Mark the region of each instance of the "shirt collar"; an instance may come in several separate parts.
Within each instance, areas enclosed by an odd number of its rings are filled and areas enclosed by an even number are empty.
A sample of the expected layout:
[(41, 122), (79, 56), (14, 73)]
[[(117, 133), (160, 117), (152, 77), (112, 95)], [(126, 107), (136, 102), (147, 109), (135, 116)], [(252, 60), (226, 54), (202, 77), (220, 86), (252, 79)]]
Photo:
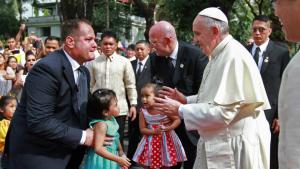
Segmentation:
[(177, 58), (178, 50), (179, 45), (177, 40), (176, 43), (176, 44), (175, 48), (169, 57), (173, 59), (174, 60), (178, 59)]
[(259, 46), (254, 43), (253, 42), (253, 47), (254, 51), (257, 47), (259, 47), (261, 52), (267, 51), (266, 50), (267, 46), (269, 42), (269, 37), (264, 43)]
[(103, 57), (108, 60), (111, 61), (113, 61), (117, 54), (115, 51), (111, 56), (107, 56), (103, 54)]
[(74, 71), (76, 71), (80, 66), (80, 64), (76, 61), (64, 50), (63, 50), (67, 58), (71, 64), (73, 72)]
[(136, 63), (142, 62), (143, 67), (146, 63), (149, 57), (149, 54), (146, 58), (145, 56), (145, 60), (144, 58), (142, 61), (138, 59), (138, 62)]

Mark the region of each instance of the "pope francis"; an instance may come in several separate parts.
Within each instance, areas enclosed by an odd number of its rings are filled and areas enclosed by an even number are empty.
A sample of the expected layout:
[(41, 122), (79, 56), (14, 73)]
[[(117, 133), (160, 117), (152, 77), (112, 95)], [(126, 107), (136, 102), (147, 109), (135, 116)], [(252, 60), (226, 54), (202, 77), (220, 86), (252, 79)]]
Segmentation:
[(269, 126), (263, 111), (270, 108), (270, 107), (259, 71), (250, 53), (238, 42), (229, 34), (228, 20), (224, 13), (217, 8), (206, 8), (197, 15), (193, 23), (194, 41), (210, 59), (205, 69), (201, 85), (197, 95), (185, 97), (175, 89), (164, 87), (160, 92), (160, 98), (155, 98), (156, 102), (157, 110), (169, 116), (177, 115), (183, 118), (188, 130), (197, 130), (200, 135), (197, 147), (197, 157), (194, 165), (194, 169), (269, 169), (269, 157), (270, 135)]

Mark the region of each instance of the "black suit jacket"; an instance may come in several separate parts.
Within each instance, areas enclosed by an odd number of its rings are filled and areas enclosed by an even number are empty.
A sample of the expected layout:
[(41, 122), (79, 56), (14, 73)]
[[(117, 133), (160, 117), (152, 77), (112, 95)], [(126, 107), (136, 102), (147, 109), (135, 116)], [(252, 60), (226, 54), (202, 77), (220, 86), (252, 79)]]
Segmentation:
[(173, 74), (168, 71), (167, 72), (168, 62), (166, 58), (167, 57), (157, 56), (153, 53), (153, 69), (154, 81), (157, 80), (161, 82), (165, 85), (174, 88), (176, 87), (182, 93), (187, 96), (197, 94), (201, 83), (203, 72), (208, 61), (208, 58), (202, 53), (200, 49), (192, 45), (188, 44), (184, 42), (179, 42), (178, 52), (176, 61), (175, 70)]
[[(266, 117), (269, 122), (271, 126), (274, 119), (274, 118), (278, 118), (278, 97), (281, 80), (283, 72), (289, 61), (290, 60), (288, 48), (282, 44), (280, 44), (270, 40), (267, 47), (265, 52), (263, 54), (263, 62), (261, 67), (261, 71), (260, 71), (262, 78), (266, 91), (269, 101), (271, 105), (271, 110), (269, 110), (265, 111)], [(253, 45), (249, 45), (251, 46), (247, 46), (247, 49), (251, 52)]]
[[(69, 161), (72, 151), (78, 146), (82, 136), (82, 129), (86, 129), (87, 119), (86, 114), (80, 113), (77, 103), (77, 88), (75, 82), (72, 68), (70, 63), (62, 50), (60, 50), (52, 53), (35, 64), (27, 76), (22, 95), (21, 100), (19, 104), (12, 120), (8, 135), (9, 139), (9, 164), (11, 169), (35, 169), (39, 168), (48, 169), (64, 169)], [(85, 72), (89, 80), (89, 74), (86, 68)]]
[[(139, 77), (135, 76), (136, 78), (136, 87), (138, 95), (138, 101), (137, 110), (138, 112), (141, 107), (141, 88), (146, 84), (151, 82), (152, 80), (152, 74), (151, 61), (151, 57), (148, 57), (148, 58)], [(136, 76), (136, 74), (137, 66), (138, 62), (138, 59), (131, 61), (131, 63)]]

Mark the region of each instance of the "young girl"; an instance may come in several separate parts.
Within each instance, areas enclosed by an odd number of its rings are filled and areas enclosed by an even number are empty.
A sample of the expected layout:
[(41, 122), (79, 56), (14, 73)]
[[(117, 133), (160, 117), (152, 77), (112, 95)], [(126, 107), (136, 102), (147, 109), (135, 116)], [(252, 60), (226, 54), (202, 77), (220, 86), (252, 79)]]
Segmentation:
[(15, 97), (9, 96), (2, 96), (0, 100), (0, 109), (1, 115), (3, 119), (0, 122), (0, 154), (2, 154), (4, 149), (5, 141), (6, 136), (9, 125), (14, 112), (15, 112), (17, 104), (17, 101)]
[[(89, 149), (87, 155), (84, 169), (96, 169), (100, 168), (107, 169), (111, 169), (128, 168), (130, 165), (129, 159), (125, 156), (120, 143), (119, 138), (118, 130), (119, 126), (114, 117), (119, 115), (119, 108), (118, 108), (116, 95), (114, 91), (107, 89), (97, 89), (92, 95), (89, 99), (87, 107), (88, 114), (91, 119), (90, 125), (94, 130), (94, 148)], [(104, 137), (109, 136), (114, 138), (111, 146), (104, 146)]]
[(158, 93), (159, 88), (157, 85), (149, 83), (144, 86), (141, 90), (141, 95), (143, 107), (139, 116), (139, 123), (141, 134), (145, 135), (140, 142), (132, 160), (144, 166), (151, 168), (162, 168), (166, 169), (177, 164), (177, 162), (181, 162), (186, 160), (186, 156), (182, 145), (178, 137), (174, 131), (175, 128), (179, 126), (180, 122), (180, 119), (176, 117), (171, 117), (172, 122), (170, 126), (166, 126), (162, 125), (161, 121), (167, 117), (158, 113), (154, 111), (154, 98)]
[(24, 67), (17, 63), (17, 58), (14, 56), (9, 56), (7, 61), (7, 65), (12, 68), (15, 74), (15, 79), (12, 80), (12, 88), (9, 94), (10, 95), (17, 97), (18, 101), (19, 99), (20, 101), (22, 88), (23, 86), (22, 77), (24, 69)]

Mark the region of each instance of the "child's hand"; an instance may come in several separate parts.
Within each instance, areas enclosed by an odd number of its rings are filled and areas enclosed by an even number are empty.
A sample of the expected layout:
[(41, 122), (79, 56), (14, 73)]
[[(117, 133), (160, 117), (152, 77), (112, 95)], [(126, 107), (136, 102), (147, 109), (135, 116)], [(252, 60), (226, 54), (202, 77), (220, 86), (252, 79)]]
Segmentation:
[(168, 132), (172, 130), (172, 127), (168, 126), (163, 126), (161, 127), (164, 132)]
[(156, 128), (158, 129), (154, 129), (154, 134), (160, 134), (164, 131), (160, 128)]
[(127, 168), (131, 165), (130, 160), (131, 159), (129, 159), (124, 155), (120, 157), (119, 156), (117, 163), (123, 168)]

